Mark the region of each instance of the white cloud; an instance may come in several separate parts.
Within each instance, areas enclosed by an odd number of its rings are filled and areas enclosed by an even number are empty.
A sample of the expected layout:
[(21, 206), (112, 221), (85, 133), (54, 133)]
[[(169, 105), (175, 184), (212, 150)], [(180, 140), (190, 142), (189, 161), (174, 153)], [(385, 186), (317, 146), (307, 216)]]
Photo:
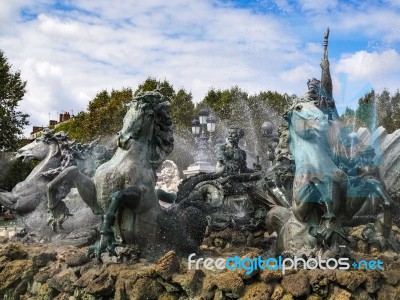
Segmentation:
[(304, 85), (304, 90), (305, 92), (307, 87), (306, 84), (307, 80), (312, 78), (314, 77), (318, 77), (317, 74), (320, 75), (320, 70), (316, 65), (304, 64), (305, 65), (300, 65), (290, 70), (281, 73), (281, 78), (286, 82), (294, 84), (303, 81)]
[(272, 1), (284, 12), (289, 12), (293, 11), (293, 7), (291, 5), (288, 0), (275, 0), (277, 1)]
[(84, 38), (88, 36), (87, 35), (85, 28), (76, 22), (71, 20), (61, 20), (55, 17), (51, 17), (41, 13), (38, 17), (39, 24), (38, 29), (47, 35), (52, 36), (59, 39), (62, 38), (73, 38), (80, 37)]
[(46, 61), (42, 62), (40, 62), (36, 63), (35, 68), (36, 73), (39, 78), (47, 78), (56, 77), (61, 78), (62, 76), (62, 72), (61, 67), (53, 65)]
[(391, 6), (396, 7), (400, 7), (400, 0), (386, 0), (387, 3)]
[(320, 0), (316, 1), (310, 0), (300, 0), (291, 2), (291, 8), (295, 10), (296, 8), (303, 11), (304, 15), (293, 13), (294, 17), (297, 17), (296, 24), (304, 30), (306, 27), (308, 32), (315, 32), (315, 28), (323, 28), (330, 25), (336, 35), (350, 38), (352, 35), (355, 40), (362, 38), (375, 39), (387, 43), (398, 42), (400, 39), (400, 33), (398, 29), (400, 25), (400, 21), (399, 0), (388, 0), (389, 6), (379, 1), (326, 1)]
[(323, 52), (323, 47), (321, 43), (308, 43), (307, 42), (306, 47), (307, 52), (311, 53), (322, 54)]
[(400, 67), (400, 57), (399, 53), (392, 49), (380, 52), (376, 52), (359, 51), (355, 53), (343, 55), (334, 67), (335, 74), (337, 74), (334, 83), (337, 88), (337, 95), (336, 97), (338, 105), (344, 107), (348, 106), (354, 108), (357, 104), (357, 100), (372, 88), (379, 92), (385, 89), (393, 92), (399, 88), (399, 82), (398, 71)]
[(385, 8), (379, 8), (371, 7), (364, 11), (346, 11), (339, 14), (335, 17), (340, 20), (337, 24), (340, 29), (353, 31), (357, 30), (363, 33), (365, 36), (388, 42), (399, 41), (400, 39), (400, 33), (398, 29), (400, 25), (399, 13), (398, 11)]
[(20, 7), (27, 4), (28, 0), (14, 0), (12, 1), (1, 1), (0, 4), (0, 22), (5, 25), (11, 20), (15, 18), (18, 14)]
[[(63, 110), (86, 110), (88, 101), (103, 89), (130, 87), (134, 89), (149, 76), (167, 79), (176, 89), (183, 87), (192, 93), (195, 101), (201, 100), (210, 87), (227, 88), (236, 85), (251, 93), (269, 89), (288, 93), (304, 94), (308, 77), (320, 77), (319, 61), (322, 51), (321, 43), (322, 36), (315, 38), (316, 27), (323, 31), (327, 24), (335, 24), (334, 33), (338, 36), (346, 31), (353, 32), (360, 29), (363, 35), (371, 36), (380, 34), (388, 38), (396, 32), (385, 17), (390, 16), (392, 21), (398, 13), (382, 9), (376, 12), (366, 9), (358, 12), (350, 6), (340, 7), (337, 2), (301, 1), (294, 7), (291, 1), (281, 0), (277, 3), (283, 10), (299, 18), (289, 22), (283, 14), (253, 13), (250, 9), (236, 8), (232, 5), (213, 1), (162, 0), (142, 1), (121, 1), (112, 5), (107, 1), (74, 0), (65, 3), (71, 6), (69, 10), (54, 10), (53, 1), (43, 0), (35, 2), (21, 0), (7, 6), (7, 13), (0, 14), (0, 20), (6, 24), (0, 30), (0, 44), (15, 69), (20, 69), (22, 78), (28, 81), (28, 92), (21, 107), (31, 114), (31, 124), (36, 125), (46, 124), (49, 113), (54, 114)], [(349, 73), (349, 80), (369, 80), (373, 83), (389, 72), (393, 83), (395, 76), (389, 61), (398, 58), (397, 53), (382, 53), (363, 72), (361, 77), (355, 77), (361, 69), (355, 66), (359, 59), (360, 53), (350, 53), (338, 62), (331, 61), (332, 71)], [(295, 8), (299, 5), (308, 12), (306, 16), (299, 15)], [(21, 8), (31, 13), (28, 19), (21, 15)], [(268, 1), (260, 1), (262, 5), (273, 5)], [(368, 19), (375, 22), (373, 27), (368, 23)], [(331, 15), (325, 14), (328, 9)]]
[(298, 2), (303, 10), (320, 11), (325, 11), (327, 10), (336, 8), (338, 4), (338, 1), (336, 0), (327, 1), (325, 0), (299, 0)]
[(337, 64), (336, 68), (336, 72), (349, 74), (350, 79), (357, 80), (364, 79), (364, 80), (388, 75), (391, 73), (397, 73), (400, 67), (400, 54), (393, 49), (392, 49), (381, 52), (375, 52), (359, 51), (355, 53), (350, 55), (346, 55), (341, 58)]

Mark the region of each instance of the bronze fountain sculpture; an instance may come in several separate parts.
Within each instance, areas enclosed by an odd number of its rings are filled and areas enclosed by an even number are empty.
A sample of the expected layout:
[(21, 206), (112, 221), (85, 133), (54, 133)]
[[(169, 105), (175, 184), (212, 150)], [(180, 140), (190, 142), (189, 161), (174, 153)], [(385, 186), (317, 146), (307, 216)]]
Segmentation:
[[(71, 187), (67, 182), (72, 182), (83, 201), (94, 215), (102, 216), (99, 239), (89, 252), (100, 260), (104, 251), (116, 256), (115, 248), (122, 243), (139, 245), (144, 249), (171, 247), (183, 252), (196, 251), (202, 242), (207, 226), (220, 231), (230, 225), (237, 229), (262, 228), (277, 233), (277, 253), (300, 254), (311, 249), (325, 251), (326, 255), (336, 255), (340, 246), (349, 244), (347, 228), (366, 224), (363, 236), (368, 243), (375, 244), (383, 251), (390, 248), (400, 253), (400, 247), (391, 232), (393, 208), (399, 191), (396, 185), (398, 167), (394, 149), (400, 146), (400, 133), (387, 134), (381, 129), (368, 134), (363, 131), (363, 137), (351, 144), (354, 149), (350, 160), (341, 155), (348, 145), (342, 141), (343, 132), (333, 98), (327, 48), (329, 29), (324, 37), (324, 54), (321, 62), (322, 74), (321, 81), (313, 79), (308, 82), (308, 92), (305, 96), (293, 99), (284, 116), (287, 123), (279, 128), (279, 142), (274, 141), (275, 155), (271, 156), (276, 164), (263, 172), (257, 162), (252, 170), (246, 166), (246, 152), (239, 147), (239, 140), (245, 135), (240, 126), (230, 126), (228, 142), (216, 145), (217, 168), (215, 173), (198, 175), (182, 181), (172, 193), (156, 188), (156, 170), (173, 150), (173, 126), (169, 110), (169, 102), (158, 90), (138, 94), (132, 102), (116, 139), (117, 151), (104, 149), (94, 163), (81, 163), (79, 147), (68, 144), (65, 134), (48, 132), (41, 138), (19, 151), (20, 156), (32, 157), (37, 145), (49, 155), (41, 155), (43, 163), (28, 177), (27, 181), (18, 185), (12, 193), (0, 193), (0, 204), (21, 214), (35, 210), (40, 205), (43, 210), (45, 203), (41, 199), (46, 198), (51, 217), (49, 222), (53, 230), (58, 231), (71, 214), (63, 198)], [(38, 180), (32, 201), (25, 200), (23, 191), (32, 191), (34, 180)], [(159, 199), (175, 203), (167, 209), (160, 207)], [(381, 164), (375, 160), (378, 146)], [(346, 131), (344, 139), (350, 136)]]
[[(91, 209), (95, 215), (102, 215), (103, 219), (100, 231), (100, 237), (95, 246), (89, 250), (89, 254), (94, 255), (101, 261), (101, 253), (106, 251), (115, 255), (115, 247), (121, 242), (129, 244), (136, 243), (146, 249), (150, 249), (156, 245), (162, 240), (175, 245), (178, 250), (187, 251), (192, 251), (199, 246), (205, 229), (205, 218), (199, 210), (193, 207), (174, 207), (167, 211), (163, 210), (159, 204), (155, 189), (157, 167), (162, 164), (165, 158), (173, 150), (173, 127), (169, 110), (169, 100), (156, 90), (138, 94), (134, 99), (125, 117), (122, 129), (118, 132), (117, 141), (118, 148), (111, 159), (98, 167), (92, 179), (85, 175), (75, 166), (71, 166), (65, 169), (47, 186), (48, 200), (48, 207), (52, 215), (52, 224), (54, 228), (59, 227), (69, 214), (69, 210), (63, 201), (55, 196), (60, 184), (67, 180), (73, 181), (82, 199)], [(189, 222), (190, 219), (196, 219), (196, 222)]]

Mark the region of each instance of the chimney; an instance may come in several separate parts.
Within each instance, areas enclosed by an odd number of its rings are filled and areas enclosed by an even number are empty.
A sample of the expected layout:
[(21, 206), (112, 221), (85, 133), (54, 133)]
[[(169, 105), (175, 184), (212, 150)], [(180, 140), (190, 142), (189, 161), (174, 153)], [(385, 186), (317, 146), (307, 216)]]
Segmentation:
[(70, 119), (70, 115), (69, 112), (65, 112), (67, 113), (64, 113), (63, 117), (63, 121), (66, 121)]

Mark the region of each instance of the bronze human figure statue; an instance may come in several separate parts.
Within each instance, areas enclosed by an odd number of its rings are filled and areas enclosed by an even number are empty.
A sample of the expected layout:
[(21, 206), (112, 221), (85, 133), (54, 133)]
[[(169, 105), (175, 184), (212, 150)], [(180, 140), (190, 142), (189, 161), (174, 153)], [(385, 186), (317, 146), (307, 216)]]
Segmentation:
[(223, 144), (216, 145), (216, 156), (217, 158), (216, 173), (224, 176), (236, 174), (247, 173), (253, 173), (255, 170), (247, 168), (246, 162), (247, 158), (246, 151), (245, 151), (239, 147), (239, 143), (240, 139), (244, 137), (244, 132), (243, 128), (236, 126), (230, 126), (228, 133), (228, 142)]
[[(217, 157), (216, 173), (220, 174), (223, 176), (245, 173), (253, 173), (255, 170), (248, 168), (246, 162), (247, 156), (245, 151), (239, 147), (239, 141), (243, 138), (244, 134), (244, 130), (240, 127), (232, 125), (229, 129), (228, 134), (228, 142), (223, 144), (218, 144), (216, 147), (216, 159)], [(256, 170), (261, 170), (260, 169), (260, 165), (255, 165)]]
[[(216, 169), (216, 173), (202, 173), (183, 180), (179, 187), (176, 199), (176, 203), (196, 203), (207, 216), (209, 227), (215, 230), (220, 230), (230, 226), (240, 229), (248, 229), (258, 227), (260, 223), (264, 223), (265, 213), (262, 213), (259, 206), (253, 203), (250, 189), (261, 177), (261, 166), (256, 162), (253, 169), (247, 167), (246, 152), (240, 148), (239, 143), (244, 135), (244, 131), (240, 126), (231, 125), (228, 131), (227, 143), (218, 143), (215, 148), (217, 161)], [(158, 193), (164, 200), (169, 198), (163, 193)]]

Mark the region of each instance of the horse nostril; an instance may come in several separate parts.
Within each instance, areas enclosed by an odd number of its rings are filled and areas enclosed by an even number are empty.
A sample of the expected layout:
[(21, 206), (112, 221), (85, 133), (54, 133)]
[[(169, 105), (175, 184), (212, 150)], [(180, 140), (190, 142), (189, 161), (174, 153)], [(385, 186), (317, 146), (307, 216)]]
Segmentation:
[(120, 134), (120, 132), (117, 132), (118, 137)]

